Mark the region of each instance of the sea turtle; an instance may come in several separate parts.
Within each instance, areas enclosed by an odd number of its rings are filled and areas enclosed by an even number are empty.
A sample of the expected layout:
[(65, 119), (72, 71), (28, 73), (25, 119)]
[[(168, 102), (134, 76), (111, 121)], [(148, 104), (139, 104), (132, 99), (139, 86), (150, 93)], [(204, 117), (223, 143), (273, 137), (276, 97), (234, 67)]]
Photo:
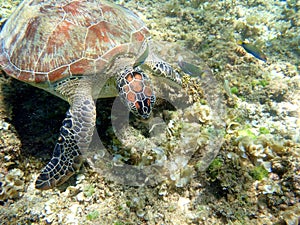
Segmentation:
[[(149, 31), (141, 19), (131, 11), (119, 5), (105, 1), (95, 0), (24, 0), (6, 22), (0, 34), (0, 65), (7, 75), (45, 90), (67, 101), (70, 107), (62, 124), (58, 140), (54, 148), (53, 157), (41, 172), (36, 181), (36, 189), (50, 189), (63, 183), (80, 168), (82, 161), (81, 151), (88, 149), (94, 131), (96, 115), (94, 101), (98, 98), (118, 95), (131, 112), (145, 119), (149, 117), (155, 101), (155, 96), (149, 75), (142, 71), (152, 71), (154, 75), (161, 76), (180, 84), (181, 80), (180, 75), (167, 63), (156, 57), (151, 49)], [(110, 79), (115, 80), (107, 85), (103, 85)]]

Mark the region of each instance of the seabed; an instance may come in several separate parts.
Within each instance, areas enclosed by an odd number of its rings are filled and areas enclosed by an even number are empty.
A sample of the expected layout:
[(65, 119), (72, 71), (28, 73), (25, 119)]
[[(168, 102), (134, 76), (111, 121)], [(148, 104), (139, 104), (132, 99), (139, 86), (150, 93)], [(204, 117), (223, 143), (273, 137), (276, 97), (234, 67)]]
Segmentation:
[[(132, 10), (142, 18), (150, 29), (154, 41), (159, 43), (166, 42), (181, 46), (196, 54), (211, 70), (221, 97), (222, 127), (217, 134), (211, 131), (216, 121), (216, 108), (210, 107), (205, 95), (205, 89), (189, 76), (185, 76), (184, 89), (188, 94), (190, 106), (183, 110), (175, 110), (165, 101), (158, 101), (154, 116), (167, 118), (167, 123), (160, 127), (162, 120), (153, 121), (149, 124), (133, 118), (120, 136), (114, 134), (110, 121), (112, 117), (110, 111), (115, 101), (107, 99), (97, 101), (98, 109), (97, 128), (105, 147), (111, 150), (113, 163), (126, 162), (139, 165), (139, 170), (155, 162), (165, 169), (156, 183), (135, 186), (125, 181), (116, 180), (106, 174), (99, 173), (87, 161), (78, 174), (60, 187), (46, 191), (35, 190), (34, 183), (40, 170), (51, 157), (60, 126), (68, 107), (67, 103), (43, 91), (2, 75), (0, 81), (0, 224), (151, 224), (257, 224), (298, 225), (300, 221), (300, 28), (300, 3), (296, 1), (165, 1), (130, 1), (115, 1)], [(221, 135), (218, 155), (207, 163), (203, 146), (207, 146), (212, 135)], [(254, 45), (268, 57), (266, 62), (254, 57), (238, 44), (239, 39)], [(197, 146), (192, 155), (173, 158), (177, 162), (166, 169), (162, 164), (192, 143)], [(1, 1), (1, 22), (5, 20), (19, 1)], [(148, 130), (155, 131), (153, 136), (148, 134)], [(181, 139), (184, 135), (193, 139)]]

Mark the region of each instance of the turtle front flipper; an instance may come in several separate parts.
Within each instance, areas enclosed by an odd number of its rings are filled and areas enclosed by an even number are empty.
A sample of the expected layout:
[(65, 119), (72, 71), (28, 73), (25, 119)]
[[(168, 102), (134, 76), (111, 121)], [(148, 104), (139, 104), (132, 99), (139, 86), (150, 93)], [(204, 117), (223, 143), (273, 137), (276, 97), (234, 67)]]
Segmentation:
[(60, 135), (54, 149), (53, 156), (50, 161), (42, 171), (38, 177), (35, 185), (37, 189), (47, 190), (63, 183), (67, 180), (80, 168), (82, 161), (81, 151), (85, 151), (89, 147), (94, 129), (95, 125), (96, 112), (95, 111), (95, 104), (90, 92), (80, 91), (73, 96), (70, 109), (67, 113), (60, 131)]
[(166, 62), (155, 55), (156, 54), (151, 53), (145, 61), (144, 64), (144, 66), (148, 67), (150, 70), (154, 71), (155, 75), (167, 78), (168, 79), (175, 81), (177, 84), (181, 85), (182, 83), (181, 77), (179, 73), (175, 70), (173, 69), (171, 65)]

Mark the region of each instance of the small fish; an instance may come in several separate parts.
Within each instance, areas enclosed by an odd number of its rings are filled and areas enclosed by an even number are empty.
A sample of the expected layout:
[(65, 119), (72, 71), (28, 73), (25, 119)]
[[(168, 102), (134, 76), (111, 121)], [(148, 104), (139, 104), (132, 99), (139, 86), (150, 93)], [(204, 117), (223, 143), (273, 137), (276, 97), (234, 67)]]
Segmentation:
[(255, 46), (240, 40), (236, 43), (241, 46), (245, 49), (245, 51), (251, 54), (255, 57), (265, 62), (267, 61), (267, 58), (265, 54), (263, 53)]
[(147, 48), (144, 52), (136, 61), (133, 66), (134, 68), (144, 63), (149, 54), (149, 46), (147, 46)]
[(191, 76), (199, 76), (201, 72), (200, 68), (194, 65), (183, 61), (179, 61), (178, 64), (183, 71), (184, 72), (190, 75)]

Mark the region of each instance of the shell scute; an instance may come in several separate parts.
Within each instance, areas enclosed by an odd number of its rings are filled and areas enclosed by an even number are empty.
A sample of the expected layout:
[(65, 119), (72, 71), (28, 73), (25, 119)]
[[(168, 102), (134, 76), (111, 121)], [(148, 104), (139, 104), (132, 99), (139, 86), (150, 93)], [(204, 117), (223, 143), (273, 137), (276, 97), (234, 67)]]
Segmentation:
[(75, 62), (70, 65), (70, 72), (73, 76), (76, 75), (83, 75), (88, 73), (92, 74), (95, 70), (95, 61), (93, 60), (86, 59), (82, 59)]
[(67, 66), (63, 66), (63, 67), (56, 69), (48, 73), (48, 78), (51, 82), (55, 82), (62, 79), (70, 76), (69, 67)]
[(95, 60), (95, 72), (99, 71), (103, 71), (103, 70), (107, 65), (107, 61), (105, 60), (101, 57), (102, 58), (98, 58), (100, 59)]
[[(44, 83), (48, 81), (48, 77), (43, 73), (35, 73), (34, 76), (35, 80), (33, 81), (36, 83)], [(24, 73), (23, 71), (22, 73)]]
[(81, 2), (79, 1), (73, 1), (67, 4), (62, 7), (65, 12), (68, 13), (69, 13), (73, 16), (77, 16), (81, 14), (82, 14), (81, 9), (82, 9), (81, 6)]
[(108, 22), (109, 23), (114, 24), (119, 27), (123, 30), (132, 30), (130, 31), (138, 30), (144, 26), (145, 26), (142, 20), (139, 19), (134, 13), (127, 9), (121, 6), (118, 7), (112, 6), (105, 4), (100, 4), (100, 6), (102, 10), (103, 16), (103, 20)]
[(85, 48), (86, 56), (90, 58), (97, 58), (101, 56), (111, 49), (121, 44), (126, 40), (130, 39), (129, 35), (125, 32), (124, 32), (118, 27), (116, 25), (110, 24), (105, 21), (100, 21), (100, 22), (92, 26), (88, 29), (87, 36), (85, 42)]
[(132, 12), (120, 6), (115, 5), (105, 1), (60, 1), (48, 0), (42, 1), (28, 0), (24, 0), (21, 5), (6, 23), (0, 35), (0, 64), (7, 74), (20, 80), (27, 82), (32, 82), (36, 85), (45, 82), (52, 83), (70, 76), (97, 74), (103, 71), (115, 58), (121, 54), (131, 54), (131, 57), (138, 55), (142, 44), (149, 35), (149, 33), (143, 22)]
[[(37, 17), (33, 18), (29, 21), (27, 26), (26, 27), (24, 34), (24, 38), (28, 39), (29, 40), (33, 40), (35, 38), (37, 31), (38, 33), (38, 28), (40, 25), (42, 21), (41, 22), (41, 17)], [(12, 43), (15, 43), (16, 41), (17, 40), (12, 40)], [(17, 36), (17, 35), (13, 37), (15, 38), (20, 38)]]
[(103, 59), (108, 61), (112, 59), (116, 56), (122, 53), (127, 53), (130, 46), (128, 45), (130, 44), (124, 44), (120, 45), (111, 49), (105, 53), (102, 57)]
[(17, 79), (23, 80), (27, 80), (33, 82), (35, 79), (35, 74), (34, 76), (33, 72), (21, 71), (20, 72), (17, 77), (19, 78)]
[(61, 7), (65, 11), (64, 19), (76, 25), (84, 27), (88, 27), (98, 22), (100, 17), (101, 20), (102, 14), (100, 7), (96, 4), (91, 2), (83, 1), (73, 1)]
[(35, 67), (34, 70), (39, 71), (45, 72), (49, 71), (49, 69), (53, 68), (57, 68), (67, 64), (83, 57), (84, 51), (84, 46), (83, 41), (86, 29), (77, 26), (65, 20), (58, 24), (55, 30), (49, 36), (48, 40), (45, 44), (45, 48), (42, 50), (42, 54), (40, 55)]
[(131, 36), (132, 40), (135, 41), (143, 42), (144, 41), (146, 37), (150, 35), (148, 29), (144, 28), (142, 28), (142, 29), (136, 32), (133, 32)]

